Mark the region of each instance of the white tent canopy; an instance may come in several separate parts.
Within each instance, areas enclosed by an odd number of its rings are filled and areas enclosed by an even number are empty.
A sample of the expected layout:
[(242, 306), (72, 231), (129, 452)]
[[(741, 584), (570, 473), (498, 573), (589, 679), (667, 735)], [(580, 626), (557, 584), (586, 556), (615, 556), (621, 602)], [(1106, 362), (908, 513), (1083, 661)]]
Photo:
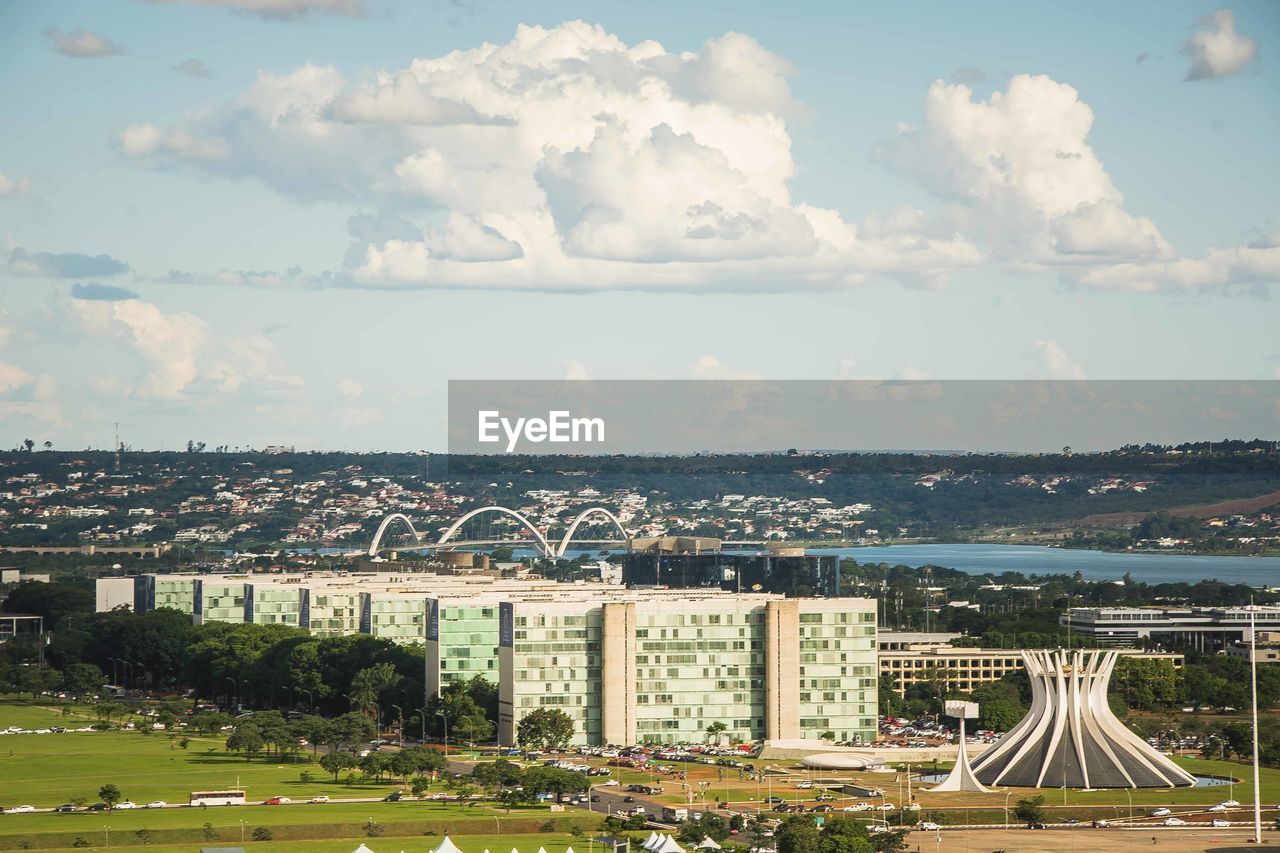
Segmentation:
[(431, 853), (462, 853), (461, 849), (446, 835), (440, 844), (431, 851)]
[(662, 833), (656, 833), (642, 845), (646, 850), (655, 851), (659, 849), (667, 839), (666, 835)]
[(685, 853), (684, 849), (672, 836), (668, 836), (661, 847), (657, 849), (656, 853)]
[(722, 846), (713, 839), (706, 835), (703, 840), (696, 845), (695, 849), (716, 850), (722, 849)]
[(373, 851), (364, 844), (362, 843), (351, 853), (373, 853)]
[(659, 836), (657, 832), (651, 830), (651, 835), (640, 845), (647, 850), (652, 850), (655, 843), (659, 840)]

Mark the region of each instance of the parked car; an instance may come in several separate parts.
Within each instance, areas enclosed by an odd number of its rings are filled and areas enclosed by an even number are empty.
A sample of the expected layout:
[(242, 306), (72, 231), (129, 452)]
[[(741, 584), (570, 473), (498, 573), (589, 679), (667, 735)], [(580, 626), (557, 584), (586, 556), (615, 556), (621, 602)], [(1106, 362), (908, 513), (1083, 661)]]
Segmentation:
[(76, 806), (72, 804), (61, 804), (53, 810), (58, 813), (71, 813), (77, 810)]
[(5, 810), (5, 813), (10, 814), (29, 813), (37, 811), (33, 805), (21, 805)]
[(635, 797), (630, 795), (626, 795), (628, 796), (624, 796), (623, 801), (625, 803), (635, 803)]
[(326, 795), (318, 795), (311, 798), (308, 802), (313, 803), (326, 803), (330, 802), (330, 798)]
[(108, 805), (104, 802), (99, 802), (89, 806), (88, 810), (96, 812), (101, 811), (105, 811), (109, 809)]
[(1218, 804), (1213, 806), (1208, 809), (1209, 812), (1217, 812), (1219, 813), (1228, 811), (1228, 807), (1223, 804)]
[(1216, 818), (1211, 821), (1211, 826), (1218, 828), (1223, 828), (1231, 826), (1231, 822), (1227, 820), (1219, 818)]
[(1182, 826), (1186, 825), (1186, 821), (1176, 817), (1168, 817), (1163, 822), (1165, 826)]
[(153, 808), (157, 808), (161, 809), (166, 807), (167, 803), (161, 800), (157, 800), (151, 802), (147, 804), (146, 808), (152, 809)]
[(1228, 808), (1234, 808), (1240, 806), (1240, 802), (1233, 799), (1226, 800), (1220, 804)]
[(387, 794), (383, 799), (384, 802), (400, 802), (403, 798), (403, 792), (398, 791)]
[(765, 798), (764, 802), (772, 804), (780, 803), (784, 802), (783, 798), (776, 796), (771, 796)]
[(1152, 816), (1157, 817), (1170, 815), (1171, 813), (1170, 809), (1166, 808), (1158, 808), (1149, 812), (1149, 815)]
[(276, 796), (264, 801), (264, 805), (277, 805), (288, 804), (292, 802), (292, 800), (286, 796)]
[(924, 821), (919, 824), (921, 830), (932, 831), (939, 830), (942, 828), (939, 824), (929, 821)]
[(130, 810), (140, 808), (137, 804), (131, 801), (126, 801), (115, 804), (114, 809), (117, 810)]

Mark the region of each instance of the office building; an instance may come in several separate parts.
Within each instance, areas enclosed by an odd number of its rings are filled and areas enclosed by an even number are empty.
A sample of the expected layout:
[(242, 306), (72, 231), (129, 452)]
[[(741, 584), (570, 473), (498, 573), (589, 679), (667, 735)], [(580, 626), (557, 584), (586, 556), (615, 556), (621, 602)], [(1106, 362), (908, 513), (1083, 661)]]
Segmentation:
[(1252, 617), (1258, 630), (1280, 630), (1280, 605), (1251, 607), (1112, 607), (1072, 608), (1059, 619), (1061, 625), (1092, 639), (1097, 646), (1137, 648), (1153, 645), (1186, 646), (1201, 651), (1221, 651), (1235, 643), (1248, 640)]
[(701, 741), (710, 723), (723, 722), (732, 740), (797, 739), (873, 740), (877, 731), (876, 602), (858, 598), (791, 598), (775, 593), (726, 591), (716, 587), (689, 589), (627, 588), (608, 584), (501, 578), (489, 574), (349, 573), (306, 574), (154, 575), (99, 580), (99, 599), (120, 600), (124, 584), (131, 585), (133, 607), (140, 612), (166, 606), (189, 614), (195, 623), (215, 622), (295, 625), (321, 637), (360, 633), (424, 647), (427, 691), (478, 675), (499, 684), (499, 740), (513, 743), (520, 719), (535, 708), (556, 707), (574, 718), (576, 744)]
[[(969, 648), (938, 645), (879, 652), (879, 674), (893, 677), (895, 691), (903, 696), (913, 684), (926, 681), (939, 680), (946, 684), (950, 690), (967, 693), (984, 684), (1000, 680), (1007, 674), (1021, 670), (1024, 666), (1022, 650), (1012, 649)], [(1118, 650), (1123, 656), (1157, 660), (1168, 660), (1178, 669), (1183, 665), (1183, 654), (1149, 652), (1134, 650)]]

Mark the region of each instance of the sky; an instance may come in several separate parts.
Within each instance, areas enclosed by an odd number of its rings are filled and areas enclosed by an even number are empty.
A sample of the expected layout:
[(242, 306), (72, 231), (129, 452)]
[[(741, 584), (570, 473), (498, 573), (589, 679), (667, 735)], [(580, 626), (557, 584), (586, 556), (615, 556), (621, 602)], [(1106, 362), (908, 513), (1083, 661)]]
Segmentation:
[(132, 448), (288, 444), (307, 449), (443, 450), (449, 379), (1280, 379), (1280, 156), (1280, 5), (1273, 2), (967, 3), (566, 2), (338, 0), (12, 0), (0, 8), (0, 446), (111, 447), (115, 423)]

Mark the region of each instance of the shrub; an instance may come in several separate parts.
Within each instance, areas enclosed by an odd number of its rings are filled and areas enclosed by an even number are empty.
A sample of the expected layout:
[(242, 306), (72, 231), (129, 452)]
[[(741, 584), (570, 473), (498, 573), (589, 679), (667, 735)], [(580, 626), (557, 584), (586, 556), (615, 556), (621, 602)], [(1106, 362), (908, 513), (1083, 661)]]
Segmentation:
[(273, 840), (273, 833), (268, 827), (256, 827), (251, 834), (254, 841), (269, 841)]

